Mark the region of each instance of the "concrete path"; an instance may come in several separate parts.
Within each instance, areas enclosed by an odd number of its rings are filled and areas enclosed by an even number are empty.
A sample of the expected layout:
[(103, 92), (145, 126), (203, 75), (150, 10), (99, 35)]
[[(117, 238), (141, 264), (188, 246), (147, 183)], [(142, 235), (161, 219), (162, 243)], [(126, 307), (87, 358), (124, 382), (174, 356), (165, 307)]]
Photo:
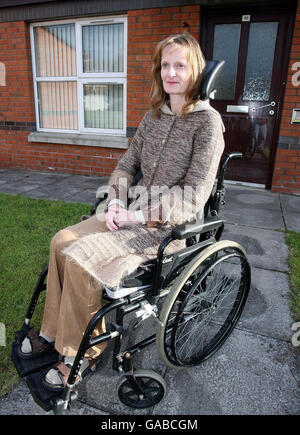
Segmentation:
[[(79, 399), (74, 404), (69, 414), (108, 415), (190, 415), (219, 414), (248, 415), (253, 414), (300, 415), (300, 346), (296, 347), (291, 344), (293, 320), (289, 308), (290, 291), (287, 270), (288, 253), (284, 233), (286, 229), (300, 232), (300, 197), (276, 193), (256, 188), (227, 184), (227, 203), (222, 215), (226, 222), (223, 238), (240, 242), (248, 253), (252, 269), (252, 285), (248, 301), (239, 323), (223, 347), (211, 358), (198, 367), (176, 371), (168, 368), (158, 359), (154, 343), (134, 358), (136, 368), (154, 369), (165, 378), (168, 388), (165, 398), (152, 409), (138, 411), (125, 407), (119, 402), (116, 392), (116, 385), (120, 377), (111, 367), (109, 351), (105, 353), (102, 368), (84, 380), (79, 388)], [(67, 201), (92, 202), (98, 185), (107, 183), (105, 178), (10, 170), (0, 170), (0, 192), (11, 194), (20, 194), (34, 198), (59, 199)], [(7, 396), (0, 400), (0, 415), (13, 414), (29, 415), (47, 414), (34, 403), (24, 380)], [(147, 320), (144, 325), (128, 338), (133, 344), (139, 335), (150, 332), (154, 324)]]

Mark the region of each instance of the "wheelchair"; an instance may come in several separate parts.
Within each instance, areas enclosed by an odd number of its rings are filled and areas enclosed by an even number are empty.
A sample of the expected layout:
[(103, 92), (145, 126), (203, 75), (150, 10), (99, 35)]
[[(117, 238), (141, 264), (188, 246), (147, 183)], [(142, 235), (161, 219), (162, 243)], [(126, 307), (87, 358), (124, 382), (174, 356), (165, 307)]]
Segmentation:
[[(40, 295), (46, 288), (48, 265), (43, 269), (39, 277), (30, 302), (22, 328), (16, 332), (15, 340), (12, 346), (12, 358), (19, 375), (25, 377), (34, 400), (46, 411), (52, 410), (55, 414), (63, 414), (78, 397), (75, 383), (85, 352), (90, 348), (100, 343), (113, 341), (112, 368), (122, 375), (117, 385), (117, 393), (121, 402), (127, 406), (138, 409), (142, 409), (154, 406), (163, 398), (166, 392), (166, 384), (162, 376), (151, 370), (134, 370), (133, 365), (133, 356), (155, 342), (159, 357), (169, 368), (178, 369), (196, 366), (209, 358), (224, 344), (240, 318), (248, 296), (251, 280), (251, 271), (245, 250), (235, 241), (221, 240), (225, 222), (218, 216), (225, 203), (225, 191), (224, 178), (227, 165), (230, 160), (243, 157), (241, 153), (231, 153), (225, 155), (220, 165), (217, 182), (204, 209), (204, 221), (196, 219), (192, 222), (174, 227), (170, 235), (163, 240), (159, 247), (156, 259), (148, 262), (129, 276), (125, 277), (118, 288), (104, 288), (104, 305), (91, 319), (85, 331), (69, 376), (66, 386), (62, 392), (53, 392), (43, 388), (42, 375), (44, 370), (57, 362), (58, 354), (55, 350), (50, 354), (31, 360), (20, 359), (17, 349), (30, 327), (30, 323)], [(129, 313), (134, 313), (140, 326), (148, 317), (153, 317), (157, 324), (156, 332), (123, 350), (122, 339), (125, 333), (124, 320)], [(201, 88), (201, 99), (207, 99), (215, 89), (216, 81), (225, 62), (207, 61)], [(104, 333), (96, 337), (92, 335), (98, 323), (111, 312), (115, 318)], [(165, 249), (175, 239), (185, 240), (185, 248), (166, 256)], [(95, 200), (90, 213), (94, 214), (105, 198), (105, 194)]]

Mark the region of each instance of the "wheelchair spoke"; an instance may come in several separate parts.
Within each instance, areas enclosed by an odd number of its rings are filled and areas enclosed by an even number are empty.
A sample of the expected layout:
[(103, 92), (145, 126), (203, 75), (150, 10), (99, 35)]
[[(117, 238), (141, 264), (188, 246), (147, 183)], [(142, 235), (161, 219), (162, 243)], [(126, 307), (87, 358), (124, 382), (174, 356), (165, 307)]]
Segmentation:
[[(220, 335), (224, 324), (232, 311), (237, 295), (235, 289), (239, 289), (241, 281), (241, 275), (236, 275), (235, 264), (225, 262), (218, 267), (205, 277), (206, 281), (205, 285), (198, 285), (193, 291), (181, 314), (181, 318), (177, 325), (177, 330), (174, 345), (177, 357), (180, 359), (183, 354), (185, 361), (193, 357), (194, 353), (203, 352), (208, 345)], [(198, 290), (205, 287), (205, 293)]]
[(190, 268), (191, 272), (185, 271), (178, 280), (181, 287), (176, 288), (177, 282), (174, 283), (169, 295), (170, 302), (169, 306), (165, 305), (165, 310), (162, 316), (163, 334), (159, 339), (159, 352), (164, 361), (172, 367), (196, 365), (203, 361), (213, 354), (230, 335), (242, 312), (250, 287), (250, 267), (246, 256), (237, 243), (228, 241), (218, 242), (207, 250), (207, 256), (200, 254), (198, 264), (196, 260)]

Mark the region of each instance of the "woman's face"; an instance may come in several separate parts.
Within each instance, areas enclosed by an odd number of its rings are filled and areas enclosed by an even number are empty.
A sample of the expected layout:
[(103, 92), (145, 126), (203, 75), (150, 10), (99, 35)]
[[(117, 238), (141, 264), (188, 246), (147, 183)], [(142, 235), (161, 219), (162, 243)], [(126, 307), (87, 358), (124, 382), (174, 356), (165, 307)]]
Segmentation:
[(163, 83), (164, 91), (170, 95), (180, 95), (185, 96), (186, 91), (188, 87), (191, 82), (192, 76), (192, 69), (190, 63), (186, 57), (184, 47), (176, 45), (171, 45), (164, 48), (162, 52), (161, 65), (161, 78)]

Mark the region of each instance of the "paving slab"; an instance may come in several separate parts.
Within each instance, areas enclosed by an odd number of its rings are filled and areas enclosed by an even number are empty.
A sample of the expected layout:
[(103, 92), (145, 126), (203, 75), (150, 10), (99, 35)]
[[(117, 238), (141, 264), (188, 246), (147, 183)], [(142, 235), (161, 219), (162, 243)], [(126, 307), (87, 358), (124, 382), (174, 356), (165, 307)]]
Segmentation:
[(246, 251), (252, 266), (254, 266), (266, 269), (280, 271), (288, 271), (288, 266), (287, 262), (288, 258), (288, 249), (285, 242), (285, 232), (268, 230), (233, 224), (225, 223), (225, 227), (222, 236), (222, 240), (232, 240), (238, 242)]
[(247, 330), (260, 335), (263, 335), (282, 340), (290, 341), (293, 334), (291, 327), (294, 322), (289, 309), (290, 295), (288, 275), (284, 273), (265, 270), (252, 267), (251, 274), (251, 286), (245, 307), (237, 327)]
[(22, 180), (26, 174), (26, 171), (19, 170), (15, 169), (16, 170), (13, 169), (9, 170), (0, 170), (0, 180), (9, 183), (13, 183), (17, 181)]
[(77, 193), (76, 194), (72, 199), (72, 200), (77, 202), (90, 204), (92, 206), (93, 202), (94, 203), (96, 196), (96, 190), (98, 189), (89, 189), (91, 188), (84, 190)]
[(36, 183), (35, 184), (31, 183), (24, 183), (23, 179), (10, 183), (5, 183), (1, 184), (1, 192), (3, 193), (16, 195), (14, 194), (26, 194), (27, 192), (40, 189), (40, 184)]
[(65, 174), (32, 172), (26, 173), (25, 171), (20, 174), (13, 171), (6, 174), (6, 178), (2, 172), (2, 180), (0, 171), (0, 184), (2, 193), (13, 194), (19, 194), (36, 199), (64, 200), (68, 202), (77, 202), (93, 204), (96, 197), (96, 193), (99, 186), (107, 184), (108, 177), (84, 176), (77, 176)]
[(46, 415), (47, 413), (35, 403), (26, 384), (25, 380), (21, 380), (17, 387), (10, 393), (7, 396), (0, 398), (0, 415)]
[(69, 175), (67, 174), (60, 174), (48, 172), (49, 173), (41, 172), (24, 172), (24, 176), (23, 179), (24, 183), (29, 182), (27, 183), (32, 183), (32, 182), (40, 184), (47, 184), (59, 181), (63, 181), (65, 179), (69, 177)]
[(72, 175), (60, 180), (55, 180), (56, 183), (63, 187), (67, 187), (80, 188), (83, 190), (90, 188), (94, 188), (96, 190), (100, 183), (99, 182), (99, 177), (95, 177), (81, 176), (72, 176)]
[(48, 184), (36, 186), (38, 188), (28, 190), (22, 194), (29, 197), (39, 199), (62, 200), (76, 202), (76, 194), (82, 193), (82, 189), (79, 187), (73, 187), (72, 185), (66, 186), (61, 186), (61, 184), (57, 182)]
[(280, 197), (284, 219), (286, 224), (287, 229), (293, 231), (300, 232), (300, 195), (282, 195), (281, 193)]
[[(16, 388), (9, 394), (3, 398), (0, 398), (0, 416), (3, 415), (55, 415), (52, 411), (48, 412), (44, 411), (41, 407), (37, 405), (33, 399), (27, 386), (26, 381), (22, 379)], [(91, 407), (84, 403), (79, 401), (75, 401), (72, 405), (71, 409), (69, 410), (68, 415), (106, 415), (106, 413), (96, 408)]]
[(226, 205), (222, 211), (221, 215), (230, 223), (236, 223), (249, 226), (270, 229), (276, 229), (285, 230), (284, 221), (282, 215), (279, 194), (260, 189), (230, 185), (226, 185)]
[(155, 414), (187, 415), (191, 414), (204, 415), (290, 415), (300, 415), (300, 399), (299, 378), (295, 374), (299, 368), (299, 353), (288, 343), (276, 340), (269, 337), (253, 334), (236, 328), (225, 345), (211, 358), (197, 367), (178, 371), (168, 368), (165, 379), (169, 387), (168, 393), (163, 401), (155, 406)]

